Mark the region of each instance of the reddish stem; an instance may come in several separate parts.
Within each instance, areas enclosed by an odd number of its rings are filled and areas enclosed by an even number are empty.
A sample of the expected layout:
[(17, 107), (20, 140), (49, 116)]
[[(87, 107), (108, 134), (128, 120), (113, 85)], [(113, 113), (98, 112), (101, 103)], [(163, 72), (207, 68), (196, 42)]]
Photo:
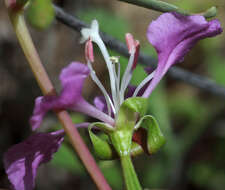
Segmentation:
[[(44, 95), (57, 94), (43, 66), (40, 59), (38, 54), (34, 46), (28, 30), (27, 29), (26, 25), (22, 11), (13, 12), (13, 13), (9, 11), (9, 15), (11, 20), (18, 39), (26, 57), (30, 66), (31, 70), (32, 70), (37, 81)], [(74, 125), (67, 111), (56, 111), (56, 114), (70, 140), (70, 141), (90, 175), (97, 186), (101, 190), (111, 190), (111, 189), (100, 170), (91, 154), (82, 139)]]

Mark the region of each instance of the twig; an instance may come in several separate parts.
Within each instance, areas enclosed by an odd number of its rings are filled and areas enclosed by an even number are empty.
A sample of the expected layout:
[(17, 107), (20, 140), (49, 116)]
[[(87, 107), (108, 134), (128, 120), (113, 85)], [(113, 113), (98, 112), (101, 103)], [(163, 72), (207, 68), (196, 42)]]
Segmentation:
[(210, 8), (204, 12), (200, 13), (195, 13), (197, 14), (186, 12), (188, 11), (183, 10), (178, 7), (174, 5), (163, 1), (157, 0), (117, 0), (120, 1), (125, 2), (131, 4), (139, 6), (144, 8), (151, 9), (161, 12), (176, 12), (185, 15), (201, 15), (207, 18), (215, 17), (217, 13), (217, 8), (214, 6)]
[[(168, 75), (169, 76), (173, 78), (184, 82), (196, 87), (209, 93), (220, 97), (225, 98), (225, 89), (224, 87), (217, 84), (208, 78), (198, 75), (180, 68), (174, 66), (169, 70)], [(67, 26), (79, 32), (83, 27), (87, 27), (88, 25), (82, 21), (75, 17), (67, 13), (62, 9), (58, 6), (54, 5), (57, 20), (61, 22)], [(102, 32), (100, 32), (101, 35), (103, 40), (109, 48), (110, 48), (116, 51), (122, 55), (126, 57), (128, 57), (129, 56), (127, 48), (125, 44), (116, 39), (109, 35)], [(139, 56), (139, 62), (142, 64), (147, 66), (156, 67), (155, 62), (156, 64), (157, 60), (149, 56), (142, 53), (140, 53)]]

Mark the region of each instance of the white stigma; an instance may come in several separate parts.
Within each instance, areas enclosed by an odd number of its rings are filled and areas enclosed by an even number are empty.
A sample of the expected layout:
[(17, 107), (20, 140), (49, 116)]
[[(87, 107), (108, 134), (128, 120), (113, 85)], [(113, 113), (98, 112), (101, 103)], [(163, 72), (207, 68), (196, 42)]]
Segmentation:
[(93, 20), (90, 26), (90, 28), (83, 28), (81, 31), (82, 38), (81, 38), (80, 42), (83, 43), (89, 39), (91, 39), (91, 41), (97, 41), (95, 40), (99, 38), (99, 27), (98, 22), (97, 20)]

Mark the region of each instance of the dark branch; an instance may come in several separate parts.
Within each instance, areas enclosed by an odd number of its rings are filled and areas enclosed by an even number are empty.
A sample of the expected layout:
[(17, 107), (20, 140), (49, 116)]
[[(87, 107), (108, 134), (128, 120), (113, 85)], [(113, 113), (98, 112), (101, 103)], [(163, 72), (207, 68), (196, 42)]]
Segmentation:
[[(209, 79), (182, 69), (175, 66), (168, 70), (168, 75), (173, 78), (182, 81), (191, 85), (199, 88), (209, 93), (220, 97), (225, 98), (225, 88), (222, 86), (217, 85), (216, 83)], [(62, 9), (54, 5), (57, 20), (61, 22), (67, 26), (79, 32), (83, 27), (87, 27), (88, 25), (84, 23), (84, 22), (73, 16), (67, 13)], [(116, 51), (122, 55), (127, 57), (129, 56), (127, 48), (125, 44), (116, 39), (109, 35), (102, 32), (100, 34), (103, 40), (109, 48), (110, 48)], [(140, 53), (139, 60), (140, 63), (147, 66), (155, 67), (157, 66), (153, 63), (157, 63), (155, 59), (142, 53)]]

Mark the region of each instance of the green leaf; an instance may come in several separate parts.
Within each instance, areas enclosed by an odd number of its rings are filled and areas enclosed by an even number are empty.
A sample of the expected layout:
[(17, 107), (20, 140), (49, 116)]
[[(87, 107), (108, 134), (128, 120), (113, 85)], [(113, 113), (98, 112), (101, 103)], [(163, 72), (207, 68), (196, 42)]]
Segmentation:
[(44, 29), (48, 27), (52, 22), (54, 20), (55, 14), (53, 6), (51, 0), (32, 0), (28, 8), (27, 12), (27, 16), (29, 21), (32, 25), (33, 26), (40, 29)]
[(91, 127), (89, 127), (89, 133), (94, 149), (96, 154), (99, 159), (106, 160), (110, 160), (115, 158), (116, 156), (116, 154), (114, 150), (113, 149), (112, 145), (110, 145), (108, 141), (104, 139), (99, 137), (96, 135), (91, 131)]
[(137, 129), (141, 126), (147, 129), (147, 148), (149, 153), (152, 154), (156, 153), (165, 143), (166, 142), (164, 137), (160, 129), (156, 120), (153, 116), (147, 115), (143, 117), (139, 120), (139, 122), (135, 125), (135, 129)]

